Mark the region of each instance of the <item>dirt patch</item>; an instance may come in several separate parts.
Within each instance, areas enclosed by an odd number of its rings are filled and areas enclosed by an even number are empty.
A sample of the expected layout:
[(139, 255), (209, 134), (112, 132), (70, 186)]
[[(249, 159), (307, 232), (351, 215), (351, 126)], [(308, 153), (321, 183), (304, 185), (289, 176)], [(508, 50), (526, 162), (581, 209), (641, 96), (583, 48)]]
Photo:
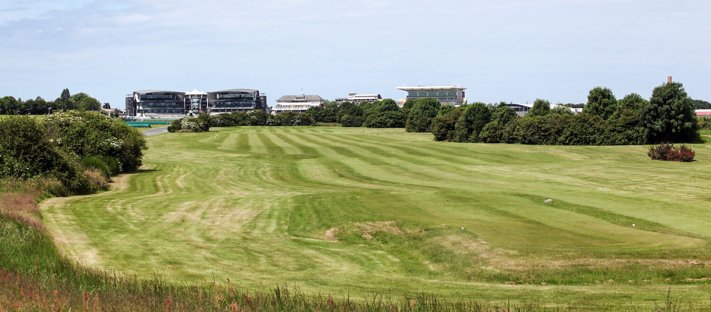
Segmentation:
[(360, 233), (363, 238), (369, 240), (373, 239), (373, 234), (380, 232), (388, 233), (395, 235), (402, 235), (404, 234), (403, 230), (399, 227), (397, 223), (393, 221), (386, 221), (382, 222), (370, 222), (356, 223), (355, 226)]
[(326, 241), (333, 242), (338, 242), (338, 240), (336, 237), (337, 233), (338, 235), (339, 229), (337, 228), (330, 228), (325, 232), (323, 237)]

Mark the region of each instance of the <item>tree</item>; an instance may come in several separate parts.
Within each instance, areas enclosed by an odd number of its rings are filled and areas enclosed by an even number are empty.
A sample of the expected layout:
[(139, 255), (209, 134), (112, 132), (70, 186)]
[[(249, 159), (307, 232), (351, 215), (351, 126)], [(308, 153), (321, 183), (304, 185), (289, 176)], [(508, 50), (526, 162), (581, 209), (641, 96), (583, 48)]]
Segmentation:
[(695, 99), (692, 99), (693, 104), (695, 109), (711, 109), (711, 103), (710, 103), (707, 101)]
[(588, 97), (588, 101), (583, 109), (583, 113), (584, 112), (599, 116), (605, 120), (609, 119), (615, 111), (617, 107), (617, 101), (614, 95), (610, 89), (601, 87), (596, 87), (590, 91)]
[(70, 99), (71, 95), (68, 89), (66, 88), (61, 92), (60, 96), (60, 100), (64, 101), (68, 101)]
[(569, 107), (561, 105), (557, 105), (553, 108), (552, 108), (550, 112), (551, 114), (566, 115), (570, 116), (574, 115), (573, 111)]
[(497, 122), (503, 125), (507, 124), (514, 119), (518, 117), (515, 111), (506, 104), (502, 102), (496, 108), (492, 115), (492, 120)]
[(92, 97), (85, 93), (78, 93), (70, 96), (70, 102), (73, 102), (75, 107), (80, 110), (91, 111), (98, 111), (101, 107), (101, 103), (96, 99)]
[(649, 102), (636, 93), (632, 93), (619, 100), (617, 108), (614, 114), (606, 121), (605, 130), (605, 139), (601, 144), (616, 145), (637, 145), (646, 143), (647, 139), (646, 129), (642, 127), (641, 120), (643, 111), (649, 106)]
[(617, 107), (617, 112), (627, 109), (637, 110), (641, 112), (645, 107), (649, 105), (649, 101), (646, 100), (639, 95), (640, 94), (632, 93), (619, 100)]
[(652, 143), (656, 143), (665, 142), (669, 143), (678, 142), (688, 142), (697, 141), (699, 137), (697, 121), (692, 100), (688, 96), (681, 83), (672, 82), (654, 89), (650, 103), (642, 114), (642, 124), (647, 130), (648, 139)]
[(528, 112), (527, 116), (542, 116), (546, 115), (550, 113), (550, 102), (546, 100), (540, 99), (536, 99), (533, 105), (533, 106)]
[(440, 102), (432, 98), (424, 98), (416, 100), (412, 108), (409, 112), (406, 122), (406, 132), (430, 132), (433, 118), (437, 116), (441, 106)]
[(475, 103), (467, 107), (455, 126), (456, 129), (455, 140), (459, 142), (479, 142), (479, 135), (484, 126), (491, 121), (491, 112), (485, 103)]
[[(436, 141), (455, 141), (455, 128), (458, 121), (463, 113), (464, 109), (463, 107), (457, 107), (444, 114), (438, 116), (433, 119), (432, 126), (432, 132)], [(454, 107), (452, 106), (442, 106), (445, 107)]]

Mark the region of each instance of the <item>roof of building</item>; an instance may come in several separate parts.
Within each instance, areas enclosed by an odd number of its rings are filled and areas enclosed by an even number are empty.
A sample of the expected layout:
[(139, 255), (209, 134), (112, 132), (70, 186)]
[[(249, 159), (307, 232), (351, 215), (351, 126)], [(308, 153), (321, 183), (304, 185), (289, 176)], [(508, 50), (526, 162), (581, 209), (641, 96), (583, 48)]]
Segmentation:
[(198, 91), (197, 89), (193, 89), (192, 91), (184, 93), (187, 95), (207, 95), (207, 93), (202, 91)]
[(177, 91), (162, 90), (156, 89), (145, 89), (147, 90), (142, 90), (134, 91), (134, 93), (136, 93), (140, 95), (154, 93), (170, 93), (185, 94), (185, 92)]
[(285, 95), (281, 97), (276, 101), (279, 102), (321, 102), (325, 100), (318, 95), (307, 95), (301, 94), (303, 95)]
[(212, 93), (216, 93), (221, 92), (219, 93), (232, 92), (244, 92), (251, 93), (258, 92), (258, 90), (254, 89), (240, 88), (236, 88), (234, 89), (228, 89), (215, 91), (209, 92)]
[(396, 87), (399, 89), (405, 91), (430, 90), (464, 90), (467, 88), (458, 85), (440, 86), (421, 86), (417, 85), (419, 86), (406, 86)]

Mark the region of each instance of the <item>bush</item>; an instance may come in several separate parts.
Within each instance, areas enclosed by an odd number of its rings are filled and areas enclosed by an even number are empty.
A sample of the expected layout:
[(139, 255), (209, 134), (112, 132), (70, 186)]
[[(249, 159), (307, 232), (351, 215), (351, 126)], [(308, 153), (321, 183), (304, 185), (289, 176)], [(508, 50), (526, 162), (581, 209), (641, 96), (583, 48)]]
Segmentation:
[(84, 168), (89, 169), (95, 169), (101, 172), (104, 176), (108, 178), (113, 174), (111, 170), (104, 160), (99, 157), (95, 156), (90, 156), (82, 159), (81, 162)]
[(519, 121), (516, 129), (515, 136), (518, 141), (523, 144), (542, 144), (553, 145), (558, 143), (558, 140), (570, 119), (570, 116), (555, 114), (547, 114), (549, 115), (537, 116), (527, 116)]
[(660, 145), (651, 146), (648, 152), (648, 156), (653, 160), (674, 161), (686, 162), (690, 162), (694, 161), (695, 153), (692, 149), (687, 147), (683, 145), (677, 147), (672, 144), (658, 144)]
[(345, 127), (360, 127), (363, 123), (362, 117), (358, 116), (355, 116), (347, 114), (345, 116), (344, 114), (340, 120), (342, 126)]
[(405, 119), (404, 114), (400, 111), (386, 111), (382, 112), (377, 112), (372, 114), (368, 116), (364, 123), (365, 126), (369, 128), (403, 128), (405, 125)]
[(481, 132), (479, 136), (480, 141), (486, 143), (501, 143), (505, 141), (503, 139), (504, 135), (504, 126), (497, 121), (492, 121), (485, 126)]
[(568, 115), (567, 122), (557, 142), (562, 145), (600, 145), (605, 141), (604, 134), (605, 130), (604, 121), (600, 116), (587, 113), (582, 113), (577, 115)]
[(415, 101), (413, 106), (408, 113), (406, 123), (406, 132), (430, 132), (432, 129), (432, 120), (437, 116), (441, 106), (440, 102), (432, 98), (422, 98)]
[(432, 132), (436, 141), (454, 141), (456, 132), (456, 125), (461, 116), (465, 109), (461, 107), (457, 107), (445, 114), (438, 116), (433, 119), (432, 126)]

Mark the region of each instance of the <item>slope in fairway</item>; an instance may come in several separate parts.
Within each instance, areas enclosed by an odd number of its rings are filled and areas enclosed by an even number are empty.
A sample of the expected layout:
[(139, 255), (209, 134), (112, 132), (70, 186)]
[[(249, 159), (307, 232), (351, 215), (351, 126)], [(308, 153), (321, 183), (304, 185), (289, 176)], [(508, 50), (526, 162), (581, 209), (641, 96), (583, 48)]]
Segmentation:
[[(674, 291), (691, 300), (707, 301), (706, 279), (711, 277), (711, 252), (709, 248), (711, 204), (707, 186), (711, 173), (709, 145), (697, 145), (697, 163), (667, 163), (647, 160), (645, 147), (575, 147), (434, 143), (429, 134), (407, 134), (400, 130), (329, 128), (249, 128), (218, 129), (203, 134), (172, 134), (150, 137), (143, 172), (119, 178), (116, 190), (90, 196), (44, 201), (42, 215), (64, 253), (87, 265), (151, 279), (156, 274), (177, 282), (231, 281), (245, 288), (264, 289), (286, 284), (309, 291), (339, 295), (367, 295), (372, 292), (396, 296), (425, 291), (447, 298), (498, 300), (541, 300), (553, 302), (642, 302), (662, 299), (669, 284), (674, 284)], [(554, 204), (543, 203), (550, 197)]]

